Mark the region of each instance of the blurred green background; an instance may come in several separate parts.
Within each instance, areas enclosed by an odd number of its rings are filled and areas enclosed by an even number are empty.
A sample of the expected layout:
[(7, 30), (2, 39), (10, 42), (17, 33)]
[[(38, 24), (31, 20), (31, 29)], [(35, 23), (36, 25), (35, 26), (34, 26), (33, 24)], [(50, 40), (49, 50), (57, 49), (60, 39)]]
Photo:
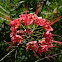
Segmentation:
[[(10, 42), (11, 41), (10, 36), (10, 28), (8, 20), (3, 17), (3, 16), (7, 16), (7, 17), (11, 18), (11, 17), (15, 19), (19, 17), (20, 14), (23, 14), (27, 5), (27, 1), (28, 3), (28, 13), (35, 13), (37, 4), (38, 6), (42, 6), (40, 9), (38, 15), (38, 16), (42, 16), (42, 18), (47, 18), (49, 20), (54, 21), (58, 16), (62, 16), (62, 0), (0, 0), (0, 59), (6, 55), (6, 54), (10, 51), (6, 49), (10, 46), (5, 42)], [(23, 47), (22, 49), (21, 46), (18, 47), (14, 49), (16, 50), (14, 51), (3, 60), (2, 62), (35, 62), (37, 59), (34, 55), (35, 54), (31, 51), (26, 52), (26, 49)], [(56, 34), (62, 36), (62, 18), (61, 20), (52, 25), (52, 26), (54, 29), (55, 30), (51, 33)], [(52, 59), (51, 57), (51, 61), (54, 62), (62, 62), (62, 54), (55, 56), (55, 59)], [(59, 48), (55, 48), (54, 47), (53, 52), (56, 54), (60, 53), (60, 51), (62, 48), (61, 44), (60, 46), (59, 44), (60, 48), (58, 49)], [(58, 37), (54, 37), (55, 40), (62, 41), (62, 39)], [(47, 59), (45, 59), (41, 61), (38, 62), (46, 62), (44, 61), (49, 62), (51, 62)], [(16, 58), (15, 60), (15, 53), (17, 53)], [(42, 5), (43, 1), (45, 3)], [(41, 57), (37, 58), (40, 59), (41, 59)], [(13, 49), (12, 47), (11, 49)]]

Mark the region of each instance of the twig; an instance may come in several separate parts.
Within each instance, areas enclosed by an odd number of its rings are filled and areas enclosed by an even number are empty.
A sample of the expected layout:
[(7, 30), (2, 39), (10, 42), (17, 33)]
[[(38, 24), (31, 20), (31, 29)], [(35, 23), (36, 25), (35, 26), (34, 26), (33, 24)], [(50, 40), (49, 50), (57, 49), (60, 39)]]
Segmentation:
[(0, 60), (1, 61), (4, 59), (14, 51), (16, 50), (14, 49), (11, 51)]
[(55, 54), (51, 56), (46, 57), (36, 61), (34, 62), (38, 62), (47, 58), (59, 55), (60, 54), (62, 54), (62, 51), (61, 53)]
[(17, 48), (19, 46), (9, 46), (9, 48)]
[(9, 45), (11, 45), (9, 43), (4, 40), (5, 43)]
[(17, 54), (17, 49), (15, 52), (15, 62), (17, 62), (16, 58)]
[(1, 14), (7, 17), (9, 17), (11, 16), (7, 15), (0, 11)]
[(0, 5), (0, 8), (4, 10), (2, 11), (4, 11), (9, 14), (11, 12), (9, 12)]

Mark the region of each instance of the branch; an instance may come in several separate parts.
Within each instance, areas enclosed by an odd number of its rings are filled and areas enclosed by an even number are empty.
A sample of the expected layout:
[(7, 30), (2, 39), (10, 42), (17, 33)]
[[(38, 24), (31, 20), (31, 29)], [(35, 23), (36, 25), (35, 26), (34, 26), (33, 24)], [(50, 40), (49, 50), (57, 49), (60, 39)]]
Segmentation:
[(14, 49), (11, 51), (0, 60), (1, 62), (3, 60), (14, 51), (16, 50)]

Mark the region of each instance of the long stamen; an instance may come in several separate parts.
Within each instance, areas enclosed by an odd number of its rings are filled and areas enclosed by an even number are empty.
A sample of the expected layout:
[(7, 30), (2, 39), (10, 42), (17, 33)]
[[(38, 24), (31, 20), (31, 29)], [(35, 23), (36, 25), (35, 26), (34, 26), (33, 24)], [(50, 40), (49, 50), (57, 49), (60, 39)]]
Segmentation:
[(53, 36), (57, 36), (62, 38), (61, 36), (54, 34), (52, 34)]
[(5, 18), (10, 21), (12, 21), (11, 18), (9, 18), (5, 16), (2, 16)]
[(60, 19), (62, 16), (58, 17), (55, 21), (48, 25), (51, 25), (55, 23), (60, 20)]

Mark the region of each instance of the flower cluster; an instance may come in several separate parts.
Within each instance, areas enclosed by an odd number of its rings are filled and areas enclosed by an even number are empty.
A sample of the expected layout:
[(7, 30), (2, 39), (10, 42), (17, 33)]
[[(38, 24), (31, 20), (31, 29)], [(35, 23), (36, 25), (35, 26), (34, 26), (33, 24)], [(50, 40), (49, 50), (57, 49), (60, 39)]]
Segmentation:
[[(23, 35), (29, 36), (34, 32), (29, 28), (25, 28), (24, 30), (21, 28), (24, 24), (26, 26), (24, 27), (29, 26), (32, 24), (35, 24), (35, 26), (39, 26), (44, 27), (41, 29), (45, 30), (45, 31), (42, 36), (43, 37), (41, 41), (40, 38), (38, 41), (36, 40), (29, 42), (26, 44), (27, 48), (26, 47), (27, 52), (29, 49), (32, 49), (35, 55), (38, 57), (36, 53), (39, 53), (40, 56), (42, 52), (44, 53), (51, 50), (50, 49), (51, 47), (55, 47), (57, 46), (53, 46), (52, 42), (59, 44), (62, 44), (62, 42), (56, 41), (53, 40), (53, 36), (51, 32), (52, 30), (53, 32), (53, 28), (51, 26), (52, 24), (58, 21), (59, 20), (56, 20), (52, 23), (48, 20), (44, 18), (40, 17), (39, 17), (35, 14), (34, 16), (32, 13), (28, 14), (26, 13), (18, 16), (21, 17), (12, 21), (10, 21), (10, 26), (11, 26), (10, 30), (12, 31), (10, 34), (11, 40), (13, 45), (14, 44), (17, 42), (18, 44), (16, 45), (19, 45), (22, 41), (23, 43), (24, 37)], [(22, 26), (21, 20), (23, 23), (23, 24)], [(59, 19), (61, 18), (60, 16)]]

